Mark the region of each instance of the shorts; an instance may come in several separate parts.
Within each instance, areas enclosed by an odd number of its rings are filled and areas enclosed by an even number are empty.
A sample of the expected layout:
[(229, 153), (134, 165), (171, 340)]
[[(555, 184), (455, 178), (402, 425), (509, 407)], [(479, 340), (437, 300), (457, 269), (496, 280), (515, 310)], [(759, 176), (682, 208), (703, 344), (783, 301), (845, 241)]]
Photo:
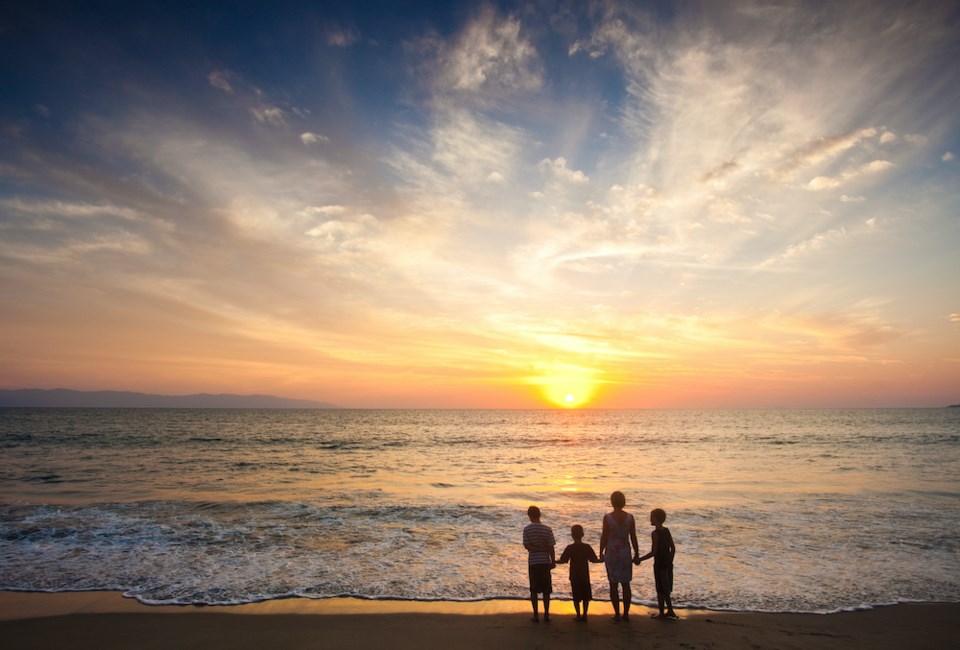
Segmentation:
[(575, 601), (592, 601), (592, 589), (590, 580), (575, 579), (571, 579), (571, 585), (572, 599)]
[(669, 595), (672, 593), (673, 581), (673, 566), (670, 565), (665, 567), (654, 567), (654, 575), (657, 594)]
[(534, 565), (529, 565), (529, 576), (530, 590), (531, 594), (541, 593), (549, 596), (552, 592), (552, 586), (551, 565), (547, 564), (536, 564)]

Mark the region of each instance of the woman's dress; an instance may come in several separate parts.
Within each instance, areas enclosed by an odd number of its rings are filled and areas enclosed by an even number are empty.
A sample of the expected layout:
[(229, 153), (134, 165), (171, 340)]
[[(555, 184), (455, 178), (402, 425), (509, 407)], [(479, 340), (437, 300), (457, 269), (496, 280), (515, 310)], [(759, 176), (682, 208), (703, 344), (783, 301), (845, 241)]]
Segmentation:
[(604, 557), (604, 561), (609, 582), (614, 583), (629, 583), (632, 579), (632, 559), (630, 539), (630, 532), (633, 521), (633, 516), (627, 513), (622, 526), (618, 523), (611, 513), (607, 513), (605, 517), (608, 533), (607, 542)]

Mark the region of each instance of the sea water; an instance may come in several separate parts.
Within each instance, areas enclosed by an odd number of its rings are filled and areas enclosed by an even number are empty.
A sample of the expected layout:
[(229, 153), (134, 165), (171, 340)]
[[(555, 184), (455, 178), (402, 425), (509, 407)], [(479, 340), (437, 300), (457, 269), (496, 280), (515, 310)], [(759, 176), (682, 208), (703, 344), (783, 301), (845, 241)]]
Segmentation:
[[(636, 521), (642, 553), (649, 549), (649, 509), (663, 507), (676, 544), (674, 602), (681, 606), (744, 610), (825, 612), (905, 601), (960, 601), (960, 408), (842, 410), (344, 410), (0, 409), (0, 590), (119, 590), (145, 603), (231, 604), (294, 596), (320, 598), (349, 595), (377, 599), (472, 600), (527, 597), (526, 554), (520, 541), (528, 504), (538, 504), (562, 551), (573, 523), (585, 526), (587, 542), (596, 548), (612, 490), (623, 490)], [(651, 565), (634, 569), (634, 600), (655, 602)], [(608, 596), (603, 566), (592, 568), (595, 599)], [(564, 567), (554, 572), (555, 598), (570, 596)]]

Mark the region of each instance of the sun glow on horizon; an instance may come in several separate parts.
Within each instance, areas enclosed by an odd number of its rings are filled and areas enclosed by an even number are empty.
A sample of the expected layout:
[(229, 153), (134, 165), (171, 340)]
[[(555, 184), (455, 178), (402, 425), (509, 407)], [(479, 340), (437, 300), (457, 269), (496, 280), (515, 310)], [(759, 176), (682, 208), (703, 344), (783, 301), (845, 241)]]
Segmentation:
[(545, 381), (541, 386), (540, 390), (544, 399), (554, 406), (566, 409), (574, 409), (588, 406), (594, 399), (596, 392), (596, 387), (593, 382), (579, 378), (566, 377)]

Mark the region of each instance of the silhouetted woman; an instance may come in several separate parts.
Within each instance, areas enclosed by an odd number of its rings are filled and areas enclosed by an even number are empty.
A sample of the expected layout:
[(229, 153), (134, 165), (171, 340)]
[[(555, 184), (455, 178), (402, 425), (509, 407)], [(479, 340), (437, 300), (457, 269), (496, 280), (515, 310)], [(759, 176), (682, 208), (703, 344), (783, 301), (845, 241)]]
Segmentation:
[[(639, 558), (639, 549), (636, 534), (634, 517), (623, 509), (627, 500), (622, 492), (616, 491), (611, 494), (610, 501), (614, 510), (603, 517), (602, 532), (599, 547), (599, 557), (605, 563), (610, 589), (610, 597), (615, 612), (614, 621), (618, 623), (621, 619), (618, 585), (622, 588), (623, 611), (622, 620), (628, 620), (631, 603), (630, 582), (632, 578), (633, 559)], [(633, 555), (629, 552), (632, 544)]]

